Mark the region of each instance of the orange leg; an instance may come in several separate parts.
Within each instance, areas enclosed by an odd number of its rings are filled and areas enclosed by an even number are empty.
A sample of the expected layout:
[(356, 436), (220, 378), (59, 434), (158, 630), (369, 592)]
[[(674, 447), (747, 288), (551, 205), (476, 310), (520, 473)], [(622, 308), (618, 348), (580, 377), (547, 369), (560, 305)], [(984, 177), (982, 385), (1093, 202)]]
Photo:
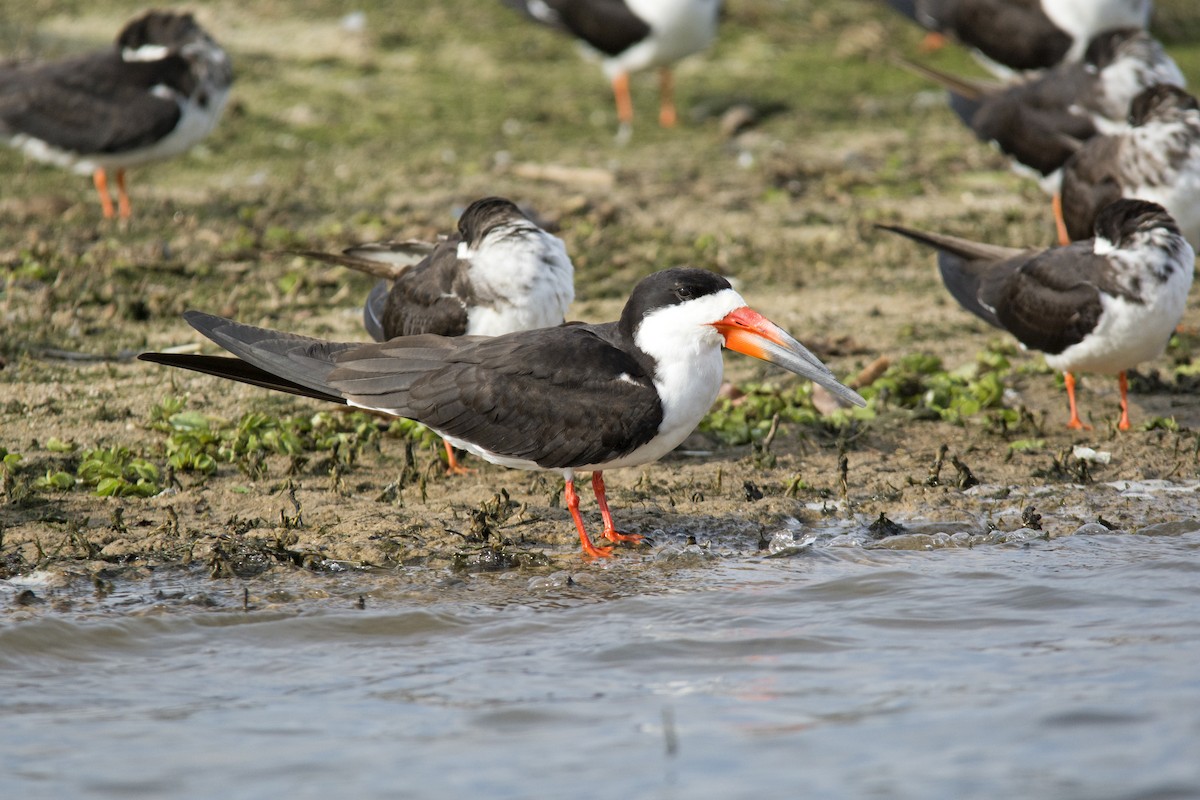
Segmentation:
[(612, 84), (615, 100), (618, 119), (622, 126), (628, 126), (632, 124), (633, 112), (629, 83), (629, 77), (627, 73), (620, 73), (613, 79)]
[(99, 195), (103, 214), (106, 219), (111, 219), (114, 215), (114, 207), (109, 193), (106, 173), (104, 169), (96, 169), (93, 174), (93, 179), (94, 185)]
[(586, 531), (583, 521), (579, 512), (579, 499), (574, 487), (573, 479), (568, 479), (565, 484), (564, 493), (568, 508), (576, 525), (584, 554), (593, 557), (606, 557), (612, 555), (613, 547), (596, 547), (592, 542)]
[(131, 208), (129, 198), (126, 189), (126, 173), (124, 169), (118, 169), (116, 173), (118, 196), (118, 204), (119, 214), (122, 219), (128, 219), (131, 215)]
[(1118, 372), (1118, 377), (1120, 396), (1121, 416), (1118, 425), (1118, 429), (1124, 431), (1130, 429), (1130, 422), (1128, 412), (1128, 403), (1127, 394), (1128, 386), (1127, 377), (1125, 371)]
[(1091, 426), (1083, 423), (1078, 416), (1075, 392), (1076, 386), (1076, 382), (1074, 376), (1069, 372), (1065, 372), (1064, 375), (1065, 386), (1067, 391), (1070, 411), (1070, 419), (1067, 425), (1067, 429), (1078, 430), (1091, 430)]
[(945, 47), (947, 43), (947, 39), (945, 35), (935, 31), (930, 31), (924, 37), (918, 48), (921, 53), (933, 53)]
[(659, 120), (662, 127), (672, 128), (677, 124), (677, 114), (673, 99), (673, 76), (671, 70), (667, 67), (661, 67), (660, 72), (660, 111)]
[(443, 440), (447, 455), (447, 474), (463, 475), (472, 473), (475, 470), (461, 466), (458, 462), (453, 448), (449, 442)]
[(606, 498), (605, 487), (601, 470), (592, 473), (592, 487), (598, 503), (604, 526), (602, 534), (608, 540), (614, 542), (630, 542), (637, 543), (642, 541), (643, 537), (637, 534), (624, 534), (616, 531)]
[(1053, 196), (1052, 204), (1059, 244), (1063, 246), (1067, 245), (1071, 243), (1071, 239), (1066, 227), (1065, 221), (1062, 208), (1062, 198), (1060, 192), (1056, 192)]

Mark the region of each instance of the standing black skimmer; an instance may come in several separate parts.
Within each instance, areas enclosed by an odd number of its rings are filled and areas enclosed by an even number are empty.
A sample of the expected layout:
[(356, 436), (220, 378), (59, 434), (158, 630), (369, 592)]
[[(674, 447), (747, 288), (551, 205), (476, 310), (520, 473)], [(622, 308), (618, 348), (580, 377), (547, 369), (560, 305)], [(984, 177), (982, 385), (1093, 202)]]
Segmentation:
[(1195, 248), (1200, 248), (1200, 105), (1194, 97), (1176, 86), (1158, 85), (1142, 91), (1131, 104), (1129, 120), (1132, 126), (1127, 131), (1090, 139), (1063, 167), (1060, 212), (1060, 242), (1084, 238), (1101, 209), (1121, 197), (1142, 199), (1160, 204), (1173, 216), (1181, 232)]
[(951, 36), (974, 51), (981, 62), (1000, 77), (1009, 77), (1013, 71), (1041, 70), (1081, 60), (1090, 41), (1099, 33), (1118, 28), (1146, 28), (1153, 7), (1152, 0), (887, 0), (889, 5), (933, 33)]
[(127, 219), (131, 214), (124, 173), (128, 167), (181, 155), (210, 133), (224, 109), (233, 74), (227, 54), (189, 15), (151, 10), (127, 24), (117, 37), (114, 47), (103, 52), (44, 64), (0, 67), (0, 137), (32, 158), (92, 174), (107, 219), (115, 215), (108, 187), (107, 170), (116, 170), (119, 215)]
[(1092, 39), (1082, 62), (1063, 65), (1034, 77), (999, 85), (959, 78), (925, 66), (906, 62), (906, 66), (946, 87), (951, 93), (951, 108), (981, 141), (992, 143), (1013, 160), (1014, 169), (1023, 173), (1031, 172), (1051, 195), (1058, 190), (1061, 167), (1083, 142), (1099, 134), (1125, 130), (1131, 100), (1145, 88), (1158, 84), (1185, 85), (1183, 74), (1158, 41), (1141, 29), (1124, 29), (1105, 32)]
[(593, 325), (577, 323), (492, 337), (418, 335), (370, 344), (329, 342), (257, 328), (193, 311), (184, 317), (198, 331), (237, 357), (143, 353), (141, 359), (420, 421), (454, 444), (491, 462), (512, 468), (558, 472), (565, 478), (565, 497), (586, 555), (607, 556), (613, 548), (593, 546), (584, 526), (573, 481), (577, 472), (590, 472), (603, 523), (603, 536), (610, 541), (638, 541), (641, 537), (617, 533), (606, 501), (602, 470), (653, 463), (674, 449), (694, 429), (715, 400), (723, 378), (722, 346), (771, 362), (810, 379), (852, 403), (865, 404), (860, 395), (839, 383), (822, 363), (790, 335), (748, 307), (725, 279), (704, 270), (681, 268), (658, 272), (640, 281), (627, 301), (619, 322)]
[[(414, 257), (430, 248), (409, 242), (389, 242), (360, 245), (346, 249), (342, 255), (305, 251), (300, 254), (384, 277), (372, 290), (363, 309), (364, 326), (375, 341), (429, 333), (445, 336), (477, 335), (490, 336), (561, 325), (574, 295), (574, 267), (561, 240), (536, 225), (509, 200), (492, 196), (471, 203), (459, 218), (457, 234), (442, 239), (414, 266)], [(450, 472), (462, 472), (451, 447), (446, 444)]]
[(1013, 334), (1024, 347), (1042, 351), (1049, 366), (1064, 373), (1070, 411), (1069, 429), (1087, 428), (1077, 416), (1074, 375), (1076, 371), (1118, 375), (1121, 403), (1120, 430), (1129, 429), (1126, 370), (1161, 354), (1183, 313), (1193, 276), (1195, 253), (1170, 216), (1159, 204), (1122, 198), (1104, 209), (1096, 218), (1093, 238), (1062, 247), (1045, 249), (1013, 249), (891, 225), (880, 226), (938, 250), (938, 266), (947, 289), (960, 305), (987, 323)]
[(570, 34), (601, 55), (604, 71), (613, 88), (620, 127), (618, 137), (623, 140), (629, 136), (634, 116), (629, 87), (629, 73), (658, 67), (660, 71), (660, 124), (667, 128), (676, 125), (677, 115), (673, 100), (673, 81), (670, 66), (678, 60), (708, 47), (716, 36), (721, 0), (502, 0), (505, 4), (522, 12), (537, 21)]

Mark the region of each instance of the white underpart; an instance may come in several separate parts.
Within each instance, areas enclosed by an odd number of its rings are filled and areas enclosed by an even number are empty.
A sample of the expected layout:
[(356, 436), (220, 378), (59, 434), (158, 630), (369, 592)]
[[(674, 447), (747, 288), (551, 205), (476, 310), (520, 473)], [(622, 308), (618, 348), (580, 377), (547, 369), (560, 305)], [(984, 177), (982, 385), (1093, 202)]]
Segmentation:
[(525, 224), (521, 235), (512, 235), (513, 227), (505, 224), (490, 231), (478, 248), (472, 251), (464, 241), (458, 248), (459, 258), (469, 261), (469, 276), (477, 296), (485, 303), (468, 309), (467, 334), (495, 336), (515, 331), (551, 327), (561, 324), (574, 297), (574, 269), (560, 238)]
[(1074, 41), (1071, 49), (1065, 57), (1065, 61), (1081, 61), (1090, 40), (1098, 33), (1115, 28), (1146, 27), (1152, 8), (1151, 0), (1042, 0), (1042, 7), (1047, 17), (1058, 27), (1072, 36)]
[(1113, 374), (1130, 369), (1161, 354), (1183, 313), (1193, 278), (1195, 254), (1191, 246), (1181, 242), (1182, 258), (1165, 281), (1159, 281), (1152, 273), (1161, 268), (1169, 256), (1163, 247), (1152, 243), (1151, 238), (1163, 236), (1162, 230), (1138, 235), (1139, 243), (1119, 250), (1105, 240), (1097, 240), (1096, 254), (1105, 256), (1132, 275), (1139, 276), (1144, 303), (1134, 303), (1120, 297), (1101, 295), (1103, 310), (1095, 329), (1080, 342), (1055, 355), (1046, 355), (1046, 363), (1055, 370)]
[(707, 48), (716, 36), (718, 12), (722, 0), (626, 0), (626, 4), (634, 14), (647, 23), (651, 30), (650, 35), (621, 53), (604, 59), (603, 68), (610, 81), (618, 75), (672, 64), (688, 55)]
[[(1120, 168), (1123, 175), (1130, 176), (1159, 174), (1161, 181), (1126, 186), (1122, 193), (1124, 197), (1143, 199), (1160, 204), (1171, 214), (1183, 235), (1194, 248), (1200, 248), (1200, 112), (1188, 111), (1186, 121), (1152, 122), (1130, 130), (1120, 149)], [(1181, 142), (1188, 142), (1188, 154), (1177, 170), (1164, 163), (1162, 155), (1168, 147), (1178, 148)]]

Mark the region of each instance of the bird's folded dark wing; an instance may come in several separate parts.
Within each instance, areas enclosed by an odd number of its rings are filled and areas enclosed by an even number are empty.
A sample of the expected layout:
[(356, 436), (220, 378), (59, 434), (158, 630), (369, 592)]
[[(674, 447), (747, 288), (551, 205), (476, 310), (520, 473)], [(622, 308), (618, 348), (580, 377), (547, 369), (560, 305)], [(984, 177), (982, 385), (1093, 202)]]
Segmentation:
[(993, 308), (1002, 325), (1028, 347), (1055, 355), (1081, 341), (1095, 326), (1103, 310), (1096, 276), (1108, 263), (1092, 253), (1092, 242), (1080, 242), (1069, 246), (1048, 250), (1004, 275), (998, 274), (982, 283), (980, 299)]
[(0, 88), (0, 126), (14, 133), (23, 133), (61, 149), (86, 155), (122, 152), (153, 143), (172, 131), (180, 119), (180, 109), (175, 100), (152, 94), (146, 65), (124, 65), (113, 57), (89, 56), (10, 74)]
[(416, 419), (444, 434), (469, 441), (495, 453), (531, 461), (548, 469), (600, 463), (650, 440), (662, 420), (662, 408), (653, 384), (634, 360), (595, 331), (599, 326), (572, 325), (493, 337), (405, 337), (339, 354), (329, 382), (353, 403)]
[(648, 36), (651, 28), (630, 10), (624, 0), (540, 0), (536, 3), (529, 0), (503, 0), (505, 4), (522, 11), (538, 21), (565, 31), (584, 41), (597, 50), (611, 56), (622, 52)]

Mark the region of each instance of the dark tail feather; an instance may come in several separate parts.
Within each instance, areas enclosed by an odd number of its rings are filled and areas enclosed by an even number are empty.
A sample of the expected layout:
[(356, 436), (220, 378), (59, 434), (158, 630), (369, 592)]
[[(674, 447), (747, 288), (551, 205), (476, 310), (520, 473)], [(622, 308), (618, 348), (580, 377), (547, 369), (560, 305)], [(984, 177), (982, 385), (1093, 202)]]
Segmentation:
[(991, 89), (985, 84), (958, 77), (924, 65), (901, 58), (897, 58), (897, 62), (905, 68), (944, 87), (950, 94), (949, 106), (964, 125), (973, 129), (972, 121)]
[(959, 119), (964, 126), (974, 129), (972, 122), (983, 104), (983, 100), (978, 97), (968, 97), (950, 90), (948, 104), (951, 110)]
[(387, 281), (380, 281), (372, 289), (363, 307), (363, 319), (364, 325), (370, 336), (378, 343), (386, 340), (382, 319), (391, 287)]
[(148, 352), (138, 355), (139, 360), (182, 368), (253, 385), (268, 389), (343, 404), (347, 403), (343, 398), (315, 390), (273, 375), (236, 357), (189, 354), (169, 354)]
[(330, 264), (347, 267), (386, 280), (394, 280), (408, 268), (384, 262), (348, 255), (328, 253), (316, 251), (283, 251), (290, 255), (297, 255)]
[(948, 252), (970, 261), (982, 260), (991, 261), (1005, 260), (1023, 254), (1024, 250), (977, 242), (959, 237), (922, 231), (897, 225), (883, 224), (876, 224), (875, 227), (901, 235), (923, 245), (942, 251)]
[(1018, 256), (1026, 251), (986, 244), (951, 236), (929, 233), (899, 226), (879, 224), (875, 227), (896, 233), (937, 250), (937, 262), (943, 282), (949, 292), (962, 307), (995, 327), (1003, 328), (995, 314), (978, 300), (978, 295), (983, 276), (990, 265)]
[(294, 384), (329, 397), (340, 397), (340, 392), (326, 382), (336, 366), (335, 361), (339, 354), (364, 346), (356, 343), (336, 343), (247, 325), (197, 311), (186, 311), (183, 318), (196, 330), (232, 354), (289, 385)]
[(955, 254), (939, 250), (937, 258), (938, 267), (944, 284), (954, 299), (965, 309), (996, 328), (1005, 329), (994, 312), (982, 304), (978, 298), (983, 274), (979, 266)]

